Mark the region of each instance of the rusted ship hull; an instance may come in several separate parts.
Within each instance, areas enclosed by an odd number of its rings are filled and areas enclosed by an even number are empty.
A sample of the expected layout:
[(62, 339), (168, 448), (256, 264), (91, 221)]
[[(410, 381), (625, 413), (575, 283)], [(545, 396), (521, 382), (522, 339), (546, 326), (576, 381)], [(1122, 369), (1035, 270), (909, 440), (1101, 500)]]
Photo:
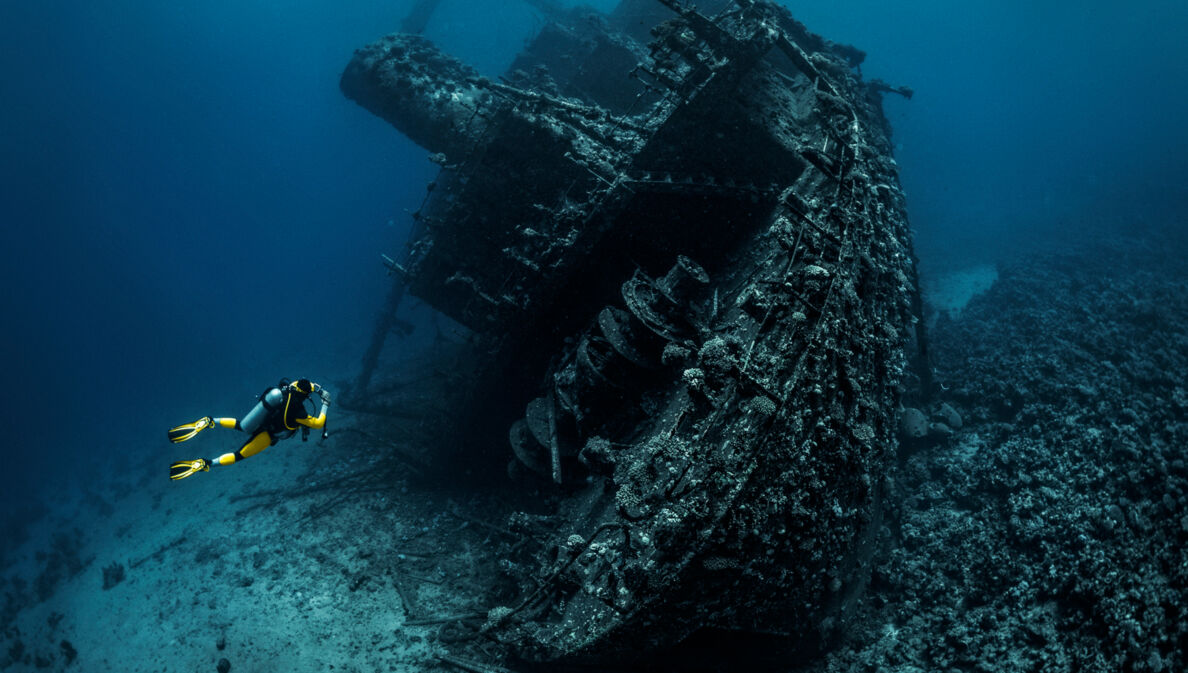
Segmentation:
[[(410, 290), (482, 336), (493, 364), (474, 384), (487, 392), (502, 383), (510, 403), (496, 411), (520, 465), (566, 488), (553, 524), (562, 534), (532, 550), (515, 579), (524, 588), (518, 601), (492, 610), (485, 631), (528, 660), (551, 661), (599, 659), (671, 645), (702, 626), (813, 639), (863, 586), (865, 556), (877, 527), (884, 469), (893, 443), (896, 394), (912, 325), (913, 265), (906, 214), (879, 100), (882, 86), (863, 83), (854, 69), (861, 53), (813, 37), (778, 5), (740, 1), (711, 16), (673, 2), (662, 2), (669, 13), (647, 49), (608, 19), (604, 47), (585, 51), (590, 59), (641, 55), (629, 80), (605, 103), (539, 71), (533, 89), (491, 83), (414, 36), (391, 36), (357, 53), (342, 79), (345, 92), (440, 156), (445, 169), (420, 219), (422, 229), (404, 266)], [(553, 48), (526, 59), (546, 66)]]

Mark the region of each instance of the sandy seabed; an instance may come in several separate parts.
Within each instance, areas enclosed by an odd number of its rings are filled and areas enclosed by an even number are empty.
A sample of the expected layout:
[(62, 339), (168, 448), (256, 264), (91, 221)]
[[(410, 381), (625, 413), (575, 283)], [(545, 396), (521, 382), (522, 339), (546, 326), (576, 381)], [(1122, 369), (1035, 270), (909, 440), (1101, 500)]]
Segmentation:
[[(466, 598), (466, 586), (489, 533), (454, 515), (456, 494), (410, 490), (397, 465), (385, 464), (382, 452), (333, 435), (322, 445), (290, 439), (247, 461), (171, 483), (164, 470), (171, 457), (218, 454), (242, 437), (214, 429), (177, 448), (162, 440), (161, 465), (136, 483), (71, 491), (30, 527), (28, 539), (8, 555), (12, 562), (5, 582), (10, 619), (0, 657), (0, 670), (163, 672), (215, 671), (222, 658), (236, 671), (419, 671), (439, 667), (434, 642), (440, 624), (410, 625), (408, 619), (476, 613), (481, 607)], [(113, 583), (116, 565), (122, 569), (124, 579)]]

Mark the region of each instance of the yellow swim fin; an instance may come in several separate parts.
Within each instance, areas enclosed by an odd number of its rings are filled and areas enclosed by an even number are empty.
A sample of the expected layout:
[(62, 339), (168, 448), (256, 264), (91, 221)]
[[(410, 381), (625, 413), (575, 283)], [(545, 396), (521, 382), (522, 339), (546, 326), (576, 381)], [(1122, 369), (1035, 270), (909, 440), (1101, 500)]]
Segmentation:
[(195, 459), (197, 460), (181, 461), (171, 464), (170, 469), (170, 480), (178, 480), (186, 478), (199, 471), (209, 471), (210, 467), (210, 462), (205, 459)]
[(214, 425), (214, 420), (210, 417), (205, 417), (194, 422), (176, 427), (168, 431), (168, 436), (171, 442), (176, 443), (184, 442), (192, 438), (203, 430)]

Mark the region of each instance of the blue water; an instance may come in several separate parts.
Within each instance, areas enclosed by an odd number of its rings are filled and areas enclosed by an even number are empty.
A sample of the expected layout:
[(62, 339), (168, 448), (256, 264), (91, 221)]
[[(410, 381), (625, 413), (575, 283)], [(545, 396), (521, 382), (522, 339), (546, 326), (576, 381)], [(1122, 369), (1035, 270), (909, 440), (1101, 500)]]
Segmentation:
[[(397, 252), (434, 169), (420, 149), (342, 96), (336, 82), (354, 49), (396, 28), (412, 2), (146, 0), (5, 2), (0, 5), (0, 261), (4, 367), (3, 474), (6, 505), (30, 496), (49, 499), (65, 473), (96, 480), (149, 463), (163, 465), (172, 457), (163, 429), (203, 413), (239, 415), (257, 389), (281, 376), (305, 375), (328, 383), (352, 378), (388, 284), (378, 254)], [(927, 267), (974, 263), (1080, 235), (1084, 228), (1126, 230), (1182, 227), (1186, 203), (1188, 60), (1180, 41), (1188, 31), (1188, 3), (1160, 0), (1130, 2), (974, 2), (843, 0), (787, 3), (811, 30), (868, 51), (864, 75), (915, 88), (913, 100), (886, 100), (920, 253)], [(426, 35), (488, 74), (499, 74), (540, 21), (532, 11), (512, 1), (444, 0)]]
[(1174, 0), (1143, 0), (1127, 3), (1064, 0), (947, 2), (928, 0), (889, 3), (864, 0), (789, 3), (796, 15), (815, 31), (837, 41), (851, 42), (870, 54), (863, 74), (913, 86), (917, 94), (910, 102), (888, 97), (888, 107), (919, 250), (926, 264), (1014, 251), (1016, 243), (1026, 248), (1040, 239), (1074, 237), (1084, 228), (1117, 229), (1182, 227), (1188, 196), (1182, 177), (1188, 167), (1188, 131), (1179, 120), (1188, 100), (1188, 60), (1182, 37), (1188, 26), (1188, 4)]

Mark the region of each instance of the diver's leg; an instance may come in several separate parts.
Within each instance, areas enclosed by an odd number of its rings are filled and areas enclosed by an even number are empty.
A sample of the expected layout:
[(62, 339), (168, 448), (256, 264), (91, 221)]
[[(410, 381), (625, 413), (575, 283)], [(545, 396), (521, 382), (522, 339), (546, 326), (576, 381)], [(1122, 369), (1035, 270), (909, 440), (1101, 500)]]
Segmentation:
[(238, 427), (238, 420), (234, 418), (214, 418), (213, 421), (218, 427), (230, 429), (234, 429)]
[(255, 435), (238, 450), (232, 453), (227, 453), (213, 460), (211, 464), (219, 466), (224, 465), (229, 465), (241, 460), (248, 458), (262, 451), (271, 445), (271, 438), (268, 432), (262, 431)]

